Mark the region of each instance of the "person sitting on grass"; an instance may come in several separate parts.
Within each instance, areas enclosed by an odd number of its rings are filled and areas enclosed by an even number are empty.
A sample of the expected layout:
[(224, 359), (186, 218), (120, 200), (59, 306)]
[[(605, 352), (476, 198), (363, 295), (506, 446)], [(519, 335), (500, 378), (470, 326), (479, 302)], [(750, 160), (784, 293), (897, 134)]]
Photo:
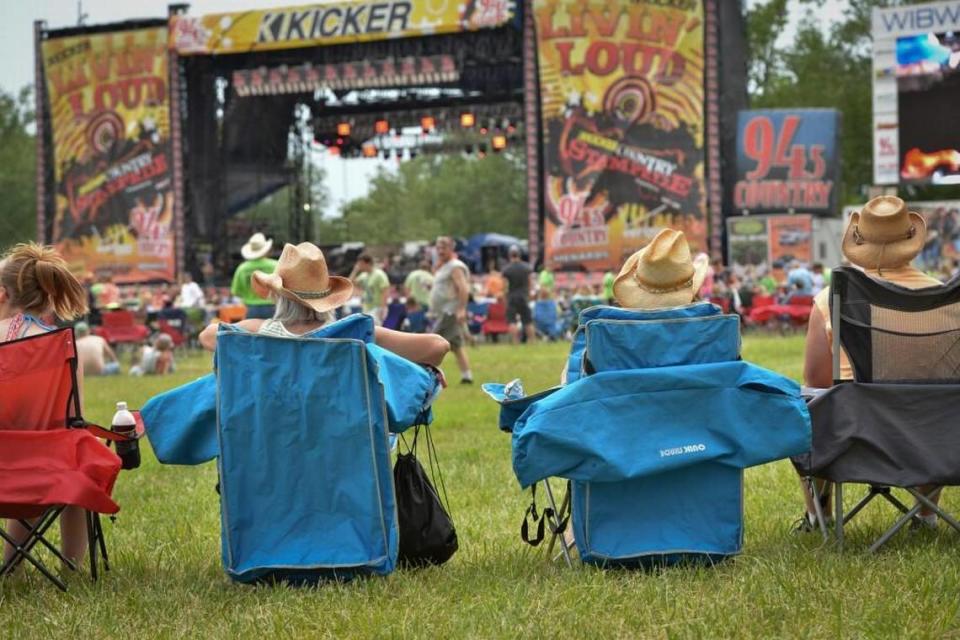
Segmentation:
[(78, 322), (74, 327), (77, 355), (85, 375), (91, 376), (112, 375), (118, 374), (120, 370), (120, 365), (113, 350), (103, 337), (91, 334), (89, 325), (85, 322)]
[[(249, 319), (238, 322), (237, 326), (250, 332), (286, 338), (302, 338), (332, 321), (334, 311), (346, 303), (353, 295), (353, 285), (349, 279), (329, 275), (322, 251), (311, 243), (305, 242), (298, 245), (286, 244), (273, 275), (258, 271), (252, 274), (252, 286), (256, 293), (275, 302), (275, 313), (271, 319)], [(376, 326), (374, 336), (376, 344), (400, 356), (417, 363), (439, 367), (449, 348), (447, 341), (438, 335), (406, 333)], [(210, 324), (201, 334), (199, 339), (202, 346), (211, 351), (216, 350), (217, 324)]]
[[(40, 319), (52, 315), (64, 321), (70, 321), (87, 313), (87, 295), (82, 284), (71, 273), (62, 257), (52, 248), (33, 243), (16, 245), (0, 259), (0, 343), (53, 331), (55, 327), (46, 324)], [(83, 557), (87, 546), (86, 512), (80, 507), (67, 506), (60, 515), (61, 549), (64, 557), (76, 563)], [(22, 541), (28, 536), (25, 528), (19, 521), (9, 521), (6, 532), (13, 540)], [(4, 562), (9, 561), (15, 553), (8, 542), (5, 546)], [(83, 365), (77, 370), (77, 382), (82, 396)], [(35, 526), (36, 519), (27, 523)]]
[(173, 355), (173, 340), (168, 334), (162, 333), (154, 341), (153, 346), (145, 345), (141, 352), (140, 362), (132, 367), (130, 373), (135, 376), (150, 375), (162, 375), (175, 372), (175, 365)]
[[(923, 249), (926, 237), (926, 226), (923, 216), (908, 210), (904, 200), (894, 196), (880, 196), (869, 201), (862, 210), (851, 215), (846, 226), (841, 245), (842, 253), (850, 263), (875, 279), (887, 281), (906, 288), (917, 289), (938, 285), (942, 283), (912, 266), (911, 262)], [(809, 318), (804, 357), (804, 384), (813, 388), (827, 388), (833, 385), (832, 356), (832, 330), (829, 303), (830, 290), (827, 286), (815, 296)], [(807, 484), (801, 480), (805, 511), (797, 527), (797, 531), (813, 531), (816, 527), (815, 505)], [(831, 485), (816, 479), (823, 514), (831, 513)], [(937, 515), (925, 506), (919, 512), (917, 521), (930, 528), (937, 527)], [(853, 371), (845, 353), (840, 353), (840, 376), (842, 380), (853, 380)], [(921, 492), (928, 494), (934, 487), (920, 487)], [(938, 493), (931, 498), (936, 503), (940, 499)]]

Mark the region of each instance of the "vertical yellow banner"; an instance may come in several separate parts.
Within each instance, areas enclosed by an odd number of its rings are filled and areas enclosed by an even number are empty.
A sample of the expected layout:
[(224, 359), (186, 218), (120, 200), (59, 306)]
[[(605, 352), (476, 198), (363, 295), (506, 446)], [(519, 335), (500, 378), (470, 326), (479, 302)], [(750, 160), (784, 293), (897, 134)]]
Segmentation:
[(166, 26), (50, 39), (42, 44), (53, 140), (54, 162), (55, 212), (53, 240), (75, 271), (113, 277), (118, 282), (174, 278), (173, 200), (170, 167)]
[(647, 243), (664, 226), (684, 230), (694, 252), (706, 247), (706, 198), (704, 176), (704, 43), (702, 0), (534, 0), (544, 133), (546, 221), (545, 226), (545, 257), (557, 267), (572, 266), (605, 270), (618, 268), (624, 258)]

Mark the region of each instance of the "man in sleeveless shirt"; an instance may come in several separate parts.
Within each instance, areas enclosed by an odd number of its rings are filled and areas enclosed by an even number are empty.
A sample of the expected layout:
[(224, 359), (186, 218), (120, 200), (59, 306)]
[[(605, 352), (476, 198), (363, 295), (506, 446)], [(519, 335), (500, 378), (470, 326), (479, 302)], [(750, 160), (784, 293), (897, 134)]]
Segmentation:
[(468, 357), (464, 347), (465, 343), (464, 326), (466, 318), (466, 309), (470, 293), (469, 268), (455, 255), (453, 239), (441, 235), (436, 241), (437, 265), (429, 305), (430, 316), (434, 319), (434, 332), (447, 340), (456, 358), (461, 374), (461, 384), (471, 384), (473, 380)]

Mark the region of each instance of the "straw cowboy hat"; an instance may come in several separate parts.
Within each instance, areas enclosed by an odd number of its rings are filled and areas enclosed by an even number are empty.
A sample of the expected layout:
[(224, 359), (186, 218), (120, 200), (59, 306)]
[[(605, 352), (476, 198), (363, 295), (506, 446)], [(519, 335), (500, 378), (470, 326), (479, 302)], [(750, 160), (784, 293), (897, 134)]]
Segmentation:
[(353, 285), (349, 279), (337, 276), (330, 276), (322, 251), (311, 243), (305, 242), (298, 245), (286, 244), (273, 275), (257, 270), (252, 275), (252, 286), (255, 292), (262, 297), (268, 297), (271, 292), (319, 312), (324, 312), (339, 308), (353, 296)]
[(262, 257), (266, 255), (271, 251), (273, 243), (272, 239), (267, 239), (263, 234), (258, 232), (251, 236), (247, 243), (242, 246), (241, 251), (242, 257), (246, 260), (254, 260)]
[(841, 247), (843, 253), (851, 263), (866, 269), (896, 268), (910, 263), (924, 247), (926, 236), (926, 223), (920, 214), (908, 210), (905, 201), (895, 196), (879, 196), (869, 201), (861, 211), (852, 214), (845, 229)]
[(705, 255), (692, 260), (688, 244), (683, 233), (673, 229), (664, 229), (646, 246), (632, 255), (626, 262), (615, 280), (613, 288), (614, 296), (622, 307), (647, 309), (679, 306), (690, 304), (703, 283), (707, 270), (708, 263)]

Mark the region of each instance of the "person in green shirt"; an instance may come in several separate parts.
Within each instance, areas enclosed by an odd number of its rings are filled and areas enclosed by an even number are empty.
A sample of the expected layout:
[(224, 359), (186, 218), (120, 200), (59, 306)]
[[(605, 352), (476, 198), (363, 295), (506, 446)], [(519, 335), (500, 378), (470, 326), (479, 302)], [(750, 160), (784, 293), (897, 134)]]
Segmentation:
[(435, 278), (431, 272), (431, 266), (429, 262), (423, 261), (416, 270), (412, 271), (406, 278), (404, 283), (404, 287), (407, 297), (414, 299), (425, 312), (428, 308), (431, 287)]
[(540, 289), (548, 291), (552, 294), (554, 289), (555, 279), (553, 272), (550, 269), (549, 263), (545, 263), (543, 268), (538, 275), (538, 284)]
[(610, 270), (603, 275), (603, 296), (607, 305), (614, 305), (614, 293), (613, 289), (615, 281), (615, 275)]
[(270, 299), (262, 298), (255, 293), (251, 284), (251, 278), (254, 271), (261, 271), (267, 274), (272, 274), (276, 268), (277, 261), (267, 257), (272, 248), (273, 240), (267, 238), (261, 233), (255, 233), (241, 249), (241, 254), (245, 260), (235, 270), (231, 286), (231, 293), (242, 301), (247, 308), (246, 318), (261, 319), (267, 319), (272, 317), (274, 313), (274, 304)]
[(378, 326), (381, 326), (386, 314), (387, 298), (390, 287), (389, 278), (384, 270), (376, 266), (372, 257), (368, 254), (361, 254), (349, 278), (363, 290), (362, 301), (363, 312), (372, 315)]

